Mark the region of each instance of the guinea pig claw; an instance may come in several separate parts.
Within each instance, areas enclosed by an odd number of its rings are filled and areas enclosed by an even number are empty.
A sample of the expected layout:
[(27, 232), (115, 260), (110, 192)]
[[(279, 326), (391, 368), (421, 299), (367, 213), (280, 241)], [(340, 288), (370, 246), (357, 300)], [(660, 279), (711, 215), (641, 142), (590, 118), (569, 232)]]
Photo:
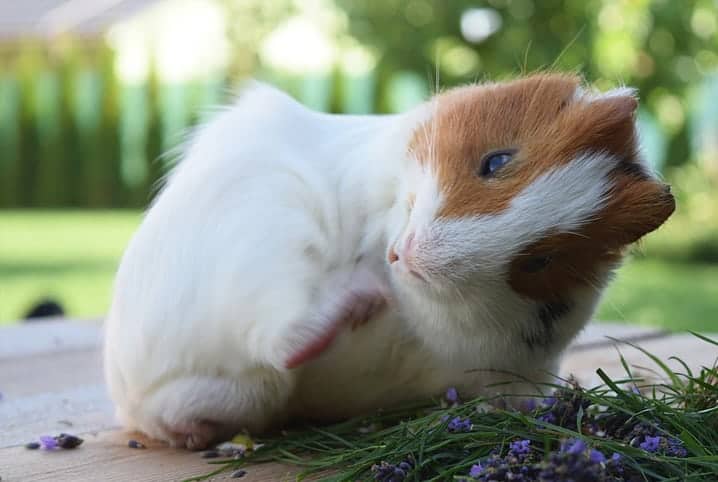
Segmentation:
[(351, 328), (353, 331), (365, 324), (381, 312), (387, 305), (386, 299), (382, 296), (375, 294), (371, 294), (367, 293), (355, 300), (350, 317), (351, 323)]
[(183, 448), (193, 451), (204, 450), (214, 442), (218, 435), (219, 431), (219, 426), (213, 422), (205, 421), (199, 421), (167, 427), (170, 437), (169, 443), (172, 447)]

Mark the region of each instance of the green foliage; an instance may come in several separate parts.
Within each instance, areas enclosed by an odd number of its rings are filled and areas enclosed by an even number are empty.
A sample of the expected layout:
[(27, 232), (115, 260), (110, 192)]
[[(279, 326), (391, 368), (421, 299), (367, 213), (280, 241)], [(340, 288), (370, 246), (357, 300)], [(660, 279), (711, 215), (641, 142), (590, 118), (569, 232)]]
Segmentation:
[[(577, 70), (588, 79), (604, 88), (621, 82), (637, 87), (650, 113), (659, 117), (669, 139), (666, 156), (669, 165), (681, 165), (691, 158), (686, 111), (691, 107), (688, 95), (707, 73), (718, 67), (715, 3), (708, 0), (673, 2), (662, 0), (623, 1), (519, 0), (458, 1), (428, 0), (372, 0), (361, 2), (338, 0), (349, 17), (350, 32), (379, 53), (378, 76), (382, 80), (404, 70), (422, 74), (428, 83), (433, 83), (435, 66), (439, 71), (442, 87), (485, 78), (492, 80), (541, 69)], [(474, 7), (491, 7), (501, 16), (502, 28), (479, 44), (470, 44), (462, 36), (460, 20), (463, 12)], [(377, 105), (380, 110), (386, 109), (386, 100)]]
[(0, 211), (0, 324), (21, 318), (39, 299), (49, 296), (58, 300), (66, 309), (69, 316), (77, 318), (94, 318), (105, 314), (109, 306), (111, 285), (121, 254), (142, 217), (139, 211), (103, 210), (61, 211), (6, 211)]
[(711, 177), (708, 172), (695, 164), (690, 164), (669, 172), (672, 185), (677, 201), (677, 211), (668, 223), (656, 233), (647, 238), (642, 249), (646, 256), (680, 262), (692, 261), (697, 262), (718, 263), (718, 178)]
[(712, 332), (718, 331), (718, 265), (710, 264), (672, 262), (648, 258), (643, 260), (640, 257), (629, 261), (619, 270), (616, 278), (609, 286), (597, 315), (598, 319), (626, 322), (650, 326), (658, 326), (671, 330), (684, 330), (689, 329)]

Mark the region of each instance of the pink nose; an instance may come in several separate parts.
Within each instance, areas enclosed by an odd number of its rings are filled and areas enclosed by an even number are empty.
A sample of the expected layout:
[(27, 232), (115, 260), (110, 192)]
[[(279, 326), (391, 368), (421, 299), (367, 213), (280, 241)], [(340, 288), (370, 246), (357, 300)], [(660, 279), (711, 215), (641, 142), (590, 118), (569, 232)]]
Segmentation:
[(393, 246), (389, 251), (388, 256), (388, 260), (390, 264), (392, 264), (399, 261), (400, 257), (406, 257), (408, 253), (410, 253), (413, 248), (415, 235), (413, 232), (407, 236), (402, 249), (400, 249), (400, 253), (397, 253)]

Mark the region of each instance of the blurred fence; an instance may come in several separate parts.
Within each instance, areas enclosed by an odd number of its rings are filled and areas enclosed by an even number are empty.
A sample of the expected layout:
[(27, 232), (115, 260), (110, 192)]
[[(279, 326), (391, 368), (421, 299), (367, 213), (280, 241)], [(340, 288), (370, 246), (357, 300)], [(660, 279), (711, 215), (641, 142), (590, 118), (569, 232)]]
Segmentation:
[[(150, 200), (155, 183), (172, 159), (166, 154), (182, 140), (183, 134), (214, 106), (227, 101), (232, 81), (230, 74), (222, 73), (183, 83), (162, 82), (151, 66), (146, 81), (125, 83), (117, 77), (114, 51), (101, 40), (63, 40), (51, 45), (40, 43), (0, 44), (0, 208), (19, 207), (144, 207)], [(378, 70), (360, 74), (344, 72), (340, 67), (323, 75), (290, 76), (261, 67), (253, 75), (266, 79), (288, 91), (309, 107), (324, 111), (358, 113), (397, 111), (416, 103), (428, 93), (430, 76), (422, 76), (410, 70)], [(644, 146), (649, 151), (649, 159), (665, 157), (666, 145), (648, 111), (643, 111), (640, 117)], [(718, 78), (706, 78), (703, 100), (715, 100)], [(718, 115), (714, 102), (698, 102), (709, 115)], [(675, 136), (680, 147), (688, 147), (686, 136)], [(713, 124), (712, 117), (701, 121), (704, 126)], [(689, 155), (677, 157), (683, 163)], [(715, 136), (713, 129), (704, 130)]]
[[(152, 70), (145, 82), (124, 83), (115, 75), (113, 51), (100, 41), (81, 44), (66, 41), (59, 52), (41, 45), (4, 45), (5, 55), (0, 55), (0, 207), (143, 207), (149, 201), (156, 181), (166, 169), (172, 159), (168, 153), (180, 143), (185, 132), (216, 106), (228, 100), (231, 82), (227, 75), (217, 75), (184, 83), (163, 83)], [(264, 71), (256, 74), (280, 86), (311, 107), (325, 111), (360, 113), (400, 109), (421, 99), (426, 93), (426, 86), (410, 76), (397, 75), (397, 82), (387, 86), (388, 90), (406, 91), (404, 96), (392, 96), (394, 103), (381, 106), (372, 75), (355, 76), (332, 72), (322, 75), (296, 77)], [(415, 85), (408, 90), (405, 84), (413, 80)]]
[(61, 55), (38, 46), (4, 46), (15, 52), (11, 60), (5, 57), (0, 74), (0, 207), (27, 206), (81, 206), (85, 207), (138, 206), (146, 204), (152, 184), (163, 169), (160, 154), (175, 142), (179, 132), (195, 121), (200, 106), (220, 101), (224, 83), (210, 80), (190, 84), (160, 86), (153, 74), (145, 84), (123, 85), (114, 75), (112, 51), (101, 43), (75, 45), (64, 49)]

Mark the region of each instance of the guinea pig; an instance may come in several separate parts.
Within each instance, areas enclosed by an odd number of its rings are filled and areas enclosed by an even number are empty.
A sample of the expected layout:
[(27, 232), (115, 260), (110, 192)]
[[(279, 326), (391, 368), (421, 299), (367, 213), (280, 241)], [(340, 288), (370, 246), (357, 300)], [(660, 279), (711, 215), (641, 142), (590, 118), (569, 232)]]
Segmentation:
[(626, 87), (600, 94), (584, 87), (575, 75), (537, 74), (513, 81), (460, 87), (439, 94), (413, 110), (395, 115), (352, 116), (315, 113), (270, 86), (254, 83), (243, 89), (236, 103), (199, 128), (132, 239), (120, 263), (105, 332), (105, 373), (122, 424), (174, 445), (197, 450), (243, 429), (257, 434), (297, 418), (330, 421), (437, 395), (454, 385), (467, 396), (501, 394), (531, 395), (556, 372), (562, 351), (589, 320), (605, 286), (629, 245), (665, 222), (675, 208), (670, 189), (652, 174), (640, 156), (635, 124), (636, 96)]

